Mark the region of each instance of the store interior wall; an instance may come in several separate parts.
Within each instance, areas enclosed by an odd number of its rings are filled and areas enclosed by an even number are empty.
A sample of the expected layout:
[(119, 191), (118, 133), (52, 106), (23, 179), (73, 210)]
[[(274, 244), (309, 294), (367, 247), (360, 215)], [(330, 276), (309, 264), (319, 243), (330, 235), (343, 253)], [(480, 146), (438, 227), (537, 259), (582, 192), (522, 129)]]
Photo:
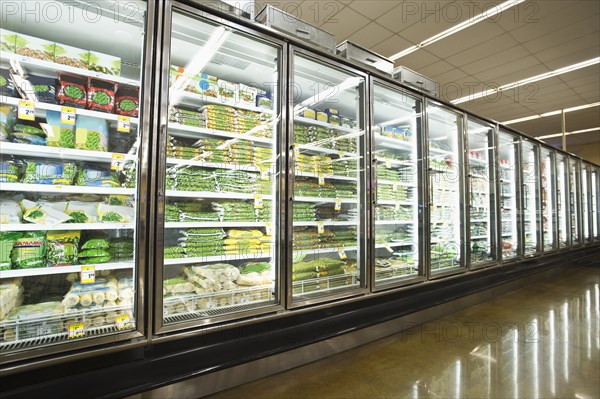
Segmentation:
[(590, 143), (586, 144), (567, 146), (567, 151), (572, 153), (580, 157), (585, 160), (589, 161), (596, 164), (600, 164), (600, 141)]

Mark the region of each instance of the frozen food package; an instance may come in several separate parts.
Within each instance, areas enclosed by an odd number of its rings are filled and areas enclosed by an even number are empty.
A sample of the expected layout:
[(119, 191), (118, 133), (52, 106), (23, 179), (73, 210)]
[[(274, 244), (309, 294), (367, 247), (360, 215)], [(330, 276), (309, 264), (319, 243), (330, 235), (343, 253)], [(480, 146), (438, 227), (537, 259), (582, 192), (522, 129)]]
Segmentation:
[(61, 113), (58, 111), (54, 111), (48, 110), (46, 113), (46, 124), (40, 124), (40, 125), (46, 134), (48, 146), (64, 148), (75, 148), (75, 131), (73, 125), (65, 124), (61, 122)]
[(66, 45), (58, 43), (55, 43), (54, 50), (54, 62), (76, 68), (85, 69), (86, 71), (89, 67), (89, 51)]
[(269, 109), (269, 110), (273, 109), (273, 102), (271, 93), (269, 92), (262, 91), (257, 94), (256, 99), (256, 105), (258, 108)]
[(34, 58), (45, 61), (53, 61), (55, 44), (52, 42), (39, 38), (16, 33), (15, 50), (17, 54), (28, 57)]
[(91, 77), (88, 78), (87, 95), (87, 108), (95, 111), (112, 113), (114, 111), (115, 101), (115, 96), (118, 87), (118, 83)]
[(48, 266), (60, 266), (73, 265), (77, 263), (78, 249), (80, 235), (80, 231), (52, 231), (47, 233), (47, 260)]
[(115, 110), (117, 114), (122, 115), (133, 117), (138, 117), (139, 113), (139, 87), (126, 85), (119, 85), (118, 89), (115, 96)]
[(80, 149), (99, 151), (107, 151), (108, 147), (109, 133), (108, 126), (106, 120), (99, 118), (81, 115), (79, 115), (76, 120), (75, 143), (75, 148)]
[(14, 54), (16, 51), (16, 43), (17, 33), (4, 29), (0, 29), (0, 44), (1, 52), (6, 53), (10, 53)]
[(59, 104), (79, 108), (86, 108), (87, 104), (87, 79), (84, 77), (76, 75), (64, 73), (58, 73), (58, 87), (57, 97)]
[(238, 101), (241, 103), (253, 106), (255, 106), (256, 102), (256, 97), (258, 93), (257, 88), (245, 85), (240, 83), (238, 86)]
[(0, 232), (0, 270), (9, 270), (11, 267), (11, 253), (15, 242), (22, 236), (22, 232)]
[(31, 160), (27, 160), (25, 170), (21, 179), (21, 183), (37, 184), (71, 185), (77, 172), (77, 167), (72, 163), (59, 163)]
[(238, 86), (236, 83), (230, 82), (219, 78), (218, 83), (219, 94), (221, 102), (231, 102), (235, 101), (237, 90), (238, 92)]
[(88, 250), (83, 250), (78, 253), (78, 262), (81, 264), (93, 264), (104, 263), (108, 262), (111, 258), (110, 253), (105, 249), (90, 249)]
[(56, 86), (57, 84), (56, 79), (53, 78), (41, 77), (33, 75), (29, 75), (27, 78), (33, 89), (34, 94), (37, 101), (45, 103), (55, 104), (57, 103), (56, 94)]
[(19, 178), (19, 165), (14, 161), (8, 161), (0, 162), (0, 182), (5, 182), (9, 183), (14, 182), (18, 182)]
[(36, 231), (34, 232), (27, 232), (23, 234), (23, 236), (15, 241), (11, 254), (12, 268), (21, 269), (44, 267), (46, 262), (46, 245), (45, 232), (41, 231)]
[(98, 214), (97, 213), (97, 202), (69, 201), (64, 212), (72, 218), (66, 223), (93, 223), (97, 221)]
[(89, 70), (90, 70), (110, 75), (120, 76), (121, 70), (121, 58), (93, 51), (89, 51)]
[(19, 98), (18, 92), (16, 89), (14, 81), (10, 73), (7, 69), (0, 69), (0, 96), (5, 97), (10, 97)]
[(16, 111), (15, 107), (11, 106), (0, 105), (0, 141), (7, 141), (9, 136), (11, 132), (12, 126), (16, 118)]
[(53, 208), (48, 203), (42, 204), (24, 199), (20, 203), (23, 214), (23, 220), (32, 223), (52, 226), (64, 223), (70, 220), (70, 216)]
[(18, 143), (36, 145), (45, 145), (47, 144), (45, 131), (41, 128), (30, 124), (26, 124), (21, 123), (13, 125), (13, 130), (10, 135), (11, 142)]
[(0, 199), (0, 224), (17, 224), (21, 223), (22, 213), (21, 207), (16, 199)]
[(100, 168), (94, 165), (83, 165), (80, 169), (77, 175), (76, 185), (81, 186), (108, 187), (119, 187), (120, 185), (119, 173)]
[(100, 222), (125, 223), (131, 223), (134, 219), (134, 208), (123, 206), (116, 206), (106, 205), (101, 203), (97, 205), (97, 210)]

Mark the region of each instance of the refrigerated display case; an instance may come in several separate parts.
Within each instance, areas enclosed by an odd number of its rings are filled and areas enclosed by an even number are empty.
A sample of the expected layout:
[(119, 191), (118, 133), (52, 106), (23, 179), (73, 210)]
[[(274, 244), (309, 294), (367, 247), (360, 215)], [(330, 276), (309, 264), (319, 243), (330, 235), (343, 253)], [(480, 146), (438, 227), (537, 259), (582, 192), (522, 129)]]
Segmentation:
[(579, 178), (580, 170), (580, 161), (573, 157), (569, 157), (569, 180), (570, 188), (569, 192), (570, 196), (570, 217), (571, 239), (571, 245), (576, 246), (581, 244), (581, 207), (580, 182)]
[(569, 188), (569, 178), (568, 157), (565, 155), (557, 152), (556, 178), (557, 192), (558, 233), (559, 248), (569, 248), (571, 241), (570, 227)]
[(340, 66), (332, 64), (321, 58), (294, 48), (290, 64), (292, 68), (291, 76), (294, 95), (289, 99), (291, 112), (288, 123), (290, 134), (291, 153), (290, 200), (289, 208), (294, 222), (290, 224), (289, 235), (292, 245), (288, 261), (289, 302), (294, 306), (349, 294), (366, 288), (365, 226), (366, 222), (365, 145), (366, 76)]
[(500, 130), (498, 138), (498, 163), (500, 174), (499, 179), (500, 189), (501, 246), (503, 260), (513, 260), (521, 255), (520, 242), (520, 208), (518, 200), (520, 193), (519, 187), (520, 177), (520, 169), (518, 160), (519, 154), (519, 137), (513, 134)]
[(600, 169), (596, 167), (592, 167), (591, 172), (591, 217), (592, 223), (593, 241), (600, 241), (600, 207), (599, 199), (600, 193)]
[(429, 187), (429, 206), (430, 228), (429, 236), (430, 254), (430, 269), (432, 275), (439, 274), (465, 267), (462, 246), (464, 232), (460, 221), (464, 220), (462, 206), (463, 201), (462, 152), (463, 118), (461, 114), (430, 101), (427, 105), (427, 128)]
[(558, 246), (557, 237), (557, 181), (555, 160), (555, 152), (549, 148), (543, 147), (540, 150), (540, 164), (541, 186), (542, 233), (542, 238), (543, 242), (542, 247), (544, 252), (556, 250)]
[(422, 104), (421, 100), (402, 91), (394, 89), (383, 83), (375, 82), (372, 87), (372, 165), (374, 193), (372, 214), (374, 218), (373, 226), (374, 244), (372, 264), (374, 264), (374, 289), (412, 280), (424, 274), (419, 255), (420, 247), (419, 238), (423, 236), (419, 231), (421, 225), (421, 195), (419, 191), (421, 175), (421, 132)]
[(144, 328), (139, 306), (138, 280), (142, 282), (143, 248), (138, 227), (143, 224), (139, 193), (145, 191), (145, 183), (140, 178), (140, 159), (146, 134), (142, 132), (142, 106), (148, 85), (142, 83), (146, 59), (145, 46), (148, 15), (145, 1), (109, 4), (82, 1), (75, 4), (53, 2), (56, 18), (39, 18), (37, 23), (24, 23), (19, 12), (3, 14), (0, 63), (0, 257), (0, 352), (8, 359), (60, 351), (64, 349), (139, 337)]
[(280, 302), (278, 264), (280, 233), (280, 188), (281, 164), (279, 159), (281, 107), (279, 86), (282, 78), (283, 50), (281, 45), (228, 25), (217, 23), (182, 6), (173, 9), (165, 18), (167, 33), (165, 38), (167, 53), (163, 54), (163, 91), (166, 95), (161, 106), (163, 130), (161, 154), (160, 181), (164, 188), (165, 200), (159, 206), (162, 212), (162, 226), (159, 230), (156, 278), (157, 314), (154, 325), (158, 331), (165, 331), (268, 311)]
[(540, 182), (539, 149), (539, 145), (527, 139), (523, 138), (521, 141), (521, 147), (522, 153), (521, 157), (522, 189), (521, 197), (522, 205), (522, 212), (524, 247), (524, 255), (532, 255), (540, 251), (541, 233), (541, 227), (540, 218), (541, 214), (540, 207)]
[(467, 172), (468, 184), (466, 188), (468, 197), (469, 242), (468, 253), (469, 258), (468, 263), (471, 268), (477, 268), (498, 260), (496, 224), (496, 192), (495, 169), (495, 127), (486, 123), (467, 117), (467, 141), (466, 145), (467, 161)]
[(590, 203), (589, 199), (590, 195), (589, 188), (590, 188), (589, 177), (589, 172), (588, 165), (582, 162), (580, 171), (581, 187), (581, 197), (582, 219), (582, 241), (585, 243), (590, 243), (592, 238), (591, 232), (590, 219)]

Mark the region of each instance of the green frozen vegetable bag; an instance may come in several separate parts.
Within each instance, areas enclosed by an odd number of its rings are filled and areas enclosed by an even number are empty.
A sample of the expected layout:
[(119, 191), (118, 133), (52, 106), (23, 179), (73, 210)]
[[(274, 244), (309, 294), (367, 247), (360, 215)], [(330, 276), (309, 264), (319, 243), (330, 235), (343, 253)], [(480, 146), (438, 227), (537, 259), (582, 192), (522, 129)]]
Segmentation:
[(45, 232), (39, 231), (25, 233), (22, 238), (17, 239), (14, 244), (11, 254), (12, 267), (21, 269), (45, 267), (46, 258), (46, 243)]
[(21, 238), (22, 234), (18, 232), (4, 232), (0, 234), (0, 270), (6, 270), (10, 269), (11, 263), (11, 252), (16, 241)]
[(109, 244), (108, 240), (100, 238), (94, 238), (86, 241), (81, 247), (81, 249), (85, 250), (98, 249), (105, 249), (109, 248)]

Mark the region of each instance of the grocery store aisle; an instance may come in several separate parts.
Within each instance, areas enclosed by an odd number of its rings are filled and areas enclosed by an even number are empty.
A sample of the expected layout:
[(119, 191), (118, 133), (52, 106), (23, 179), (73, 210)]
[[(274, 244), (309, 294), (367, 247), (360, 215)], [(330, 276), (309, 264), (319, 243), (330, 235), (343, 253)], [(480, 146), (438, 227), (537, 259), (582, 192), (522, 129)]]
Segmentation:
[(464, 397), (481, 398), (487, 397), (518, 398), (526, 397), (547, 398), (600, 398), (600, 267), (581, 267), (571, 269), (565, 268), (563, 275), (512, 292), (494, 300), (475, 306), (352, 350), (301, 367), (224, 391), (208, 397), (212, 399), (239, 398), (460, 398)]

